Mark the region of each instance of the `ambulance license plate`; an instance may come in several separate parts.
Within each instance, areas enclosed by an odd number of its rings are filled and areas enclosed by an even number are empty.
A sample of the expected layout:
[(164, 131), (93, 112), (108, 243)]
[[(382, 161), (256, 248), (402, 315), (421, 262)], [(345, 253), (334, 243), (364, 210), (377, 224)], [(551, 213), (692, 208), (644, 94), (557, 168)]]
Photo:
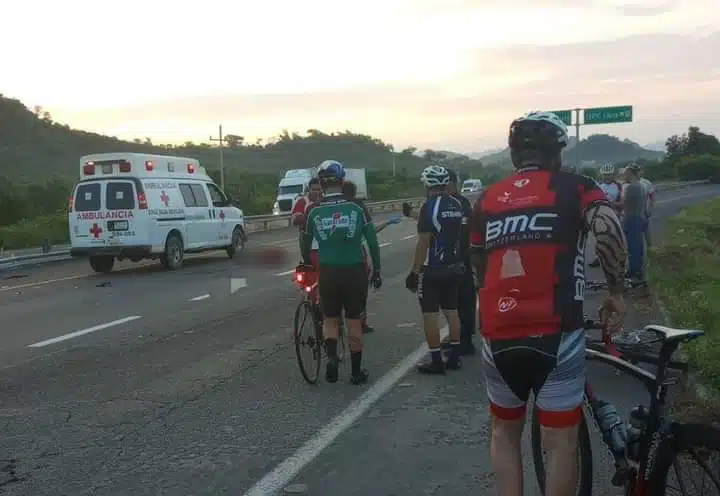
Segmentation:
[(108, 223), (108, 231), (127, 231), (129, 228), (129, 222), (126, 220), (109, 220)]

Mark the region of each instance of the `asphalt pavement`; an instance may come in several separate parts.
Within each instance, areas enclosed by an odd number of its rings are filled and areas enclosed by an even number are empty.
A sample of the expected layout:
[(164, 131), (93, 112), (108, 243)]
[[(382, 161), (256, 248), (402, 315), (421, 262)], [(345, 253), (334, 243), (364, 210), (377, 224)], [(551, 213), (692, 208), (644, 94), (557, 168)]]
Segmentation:
[[(306, 385), (299, 374), (292, 344), (292, 316), (301, 294), (289, 277), (298, 259), (296, 233), (290, 229), (253, 234), (249, 250), (270, 246), (286, 249), (290, 255), (280, 264), (258, 264), (255, 256), (231, 261), (221, 252), (190, 257), (182, 271), (164, 272), (156, 262), (120, 263), (112, 274), (94, 275), (85, 260), (23, 268), (13, 273), (0, 273), (0, 358), (1, 416), (4, 436), (0, 456), (0, 495), (214, 495), (271, 494), (277, 488), (318, 496), (347, 495), (486, 494), (493, 486), (488, 454), (488, 409), (477, 357), (466, 358), (464, 369), (442, 378), (417, 376), (410, 368), (423, 353), (419, 310), (414, 296), (403, 289), (415, 242), (415, 224), (407, 220), (380, 233), (384, 286), (370, 296), (369, 317), (378, 332), (366, 336), (366, 362), (371, 374), (371, 383), (358, 388), (347, 383)], [(598, 392), (625, 410), (641, 398), (642, 390), (607, 369), (591, 368), (591, 377)], [(700, 186), (661, 194), (653, 226), (682, 207), (720, 194), (718, 186)], [(598, 461), (597, 487), (603, 490), (608, 467)], [(230, 294), (230, 278), (245, 279), (245, 287)], [(528, 494), (535, 494), (532, 464), (528, 462)], [(590, 308), (598, 303), (589, 297)]]

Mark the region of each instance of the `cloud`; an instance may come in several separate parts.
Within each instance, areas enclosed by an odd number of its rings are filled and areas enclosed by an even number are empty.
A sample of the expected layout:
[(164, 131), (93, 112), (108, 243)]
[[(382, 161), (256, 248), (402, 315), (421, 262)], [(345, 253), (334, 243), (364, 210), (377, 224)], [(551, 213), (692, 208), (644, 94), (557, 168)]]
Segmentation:
[(380, 136), (399, 146), (448, 147), (469, 151), (503, 144), (507, 125), (511, 119), (531, 109), (559, 110), (567, 108), (634, 104), (636, 123), (619, 126), (594, 127), (583, 131), (617, 133), (644, 142), (656, 141), (697, 122), (711, 132), (720, 133), (720, 59), (720, 31), (704, 37), (676, 35), (648, 35), (628, 37), (614, 41), (547, 46), (513, 46), (492, 50), (470, 51), (465, 54), (465, 70), (443, 81), (399, 84), (381, 83), (318, 92), (254, 95), (225, 93), (167, 100), (121, 108), (75, 112), (70, 123), (93, 122), (92, 127), (121, 136), (154, 136), (160, 141), (180, 141), (207, 136), (221, 121), (230, 132), (251, 136), (269, 137), (284, 128), (296, 131), (317, 128), (328, 130), (350, 129)]

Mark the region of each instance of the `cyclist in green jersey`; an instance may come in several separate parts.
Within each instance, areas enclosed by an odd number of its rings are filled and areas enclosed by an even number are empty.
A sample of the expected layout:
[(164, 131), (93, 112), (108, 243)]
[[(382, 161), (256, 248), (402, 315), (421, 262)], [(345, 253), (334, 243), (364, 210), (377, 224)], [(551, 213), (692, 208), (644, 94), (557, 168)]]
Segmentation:
[(381, 287), (382, 281), (380, 275), (380, 252), (374, 225), (368, 218), (365, 209), (356, 202), (347, 200), (342, 191), (342, 186), (345, 176), (344, 166), (339, 162), (327, 159), (318, 168), (318, 173), (324, 193), (323, 199), (310, 207), (307, 212), (307, 220), (302, 245), (303, 262), (308, 265), (311, 261), (310, 249), (313, 239), (318, 242), (319, 274), (319, 290), (324, 316), (323, 325), (328, 361), (326, 368), (326, 380), (331, 383), (338, 382), (338, 369), (337, 340), (341, 314), (344, 308), (348, 326), (351, 362), (351, 383), (356, 384), (367, 383), (368, 371), (362, 368), (362, 357), (363, 337), (361, 319), (368, 287), (362, 248), (363, 238), (367, 242), (373, 264), (372, 284), (376, 289)]

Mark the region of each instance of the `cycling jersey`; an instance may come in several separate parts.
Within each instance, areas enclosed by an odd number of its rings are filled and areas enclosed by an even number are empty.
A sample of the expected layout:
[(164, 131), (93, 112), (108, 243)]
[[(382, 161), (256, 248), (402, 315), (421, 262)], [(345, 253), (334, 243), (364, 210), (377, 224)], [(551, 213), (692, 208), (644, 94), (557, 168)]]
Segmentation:
[(489, 339), (512, 339), (574, 331), (583, 326), (583, 309), (586, 231), (583, 216), (586, 209), (595, 203), (607, 203), (605, 195), (596, 182), (588, 177), (563, 171), (554, 172), (533, 167), (528, 167), (489, 187), (476, 202), (473, 215), (471, 241), (473, 246), (482, 247), (487, 257), (483, 288), (480, 292), (480, 300), (483, 335)]
[(446, 193), (431, 195), (422, 206), (418, 215), (417, 229), (419, 234), (430, 234), (430, 242), (424, 265), (419, 275), (417, 292), (422, 313), (435, 313), (441, 310), (456, 310), (458, 303), (458, 292), (460, 277), (466, 269), (463, 258), (465, 253), (462, 247), (463, 224), (465, 217), (462, 202), (454, 196)]
[(362, 247), (364, 237), (367, 241), (373, 264), (376, 270), (380, 270), (380, 258), (376, 232), (374, 227), (367, 215), (367, 209), (357, 202), (346, 200), (342, 194), (327, 195), (319, 202), (312, 204), (307, 212), (307, 222), (305, 230), (305, 235), (317, 240), (319, 249), (319, 261), (321, 266), (333, 266), (364, 265)]
[[(294, 219), (297, 216), (302, 216), (302, 222), (298, 226), (301, 240), (307, 221), (307, 213), (312, 204), (307, 197), (303, 196), (298, 199), (293, 207), (292, 213), (291, 214)], [(311, 245), (311, 249), (314, 253), (318, 250), (318, 243), (314, 238)], [(317, 267), (317, 253), (312, 254), (313, 260), (313, 264)]]

